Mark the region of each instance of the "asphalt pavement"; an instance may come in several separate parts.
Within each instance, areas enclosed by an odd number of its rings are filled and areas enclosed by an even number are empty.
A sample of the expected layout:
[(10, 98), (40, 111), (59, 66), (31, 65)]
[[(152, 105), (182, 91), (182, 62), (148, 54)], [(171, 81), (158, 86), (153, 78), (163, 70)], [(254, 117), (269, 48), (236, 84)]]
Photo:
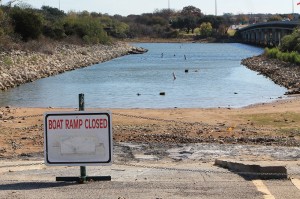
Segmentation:
[[(166, 198), (202, 198), (206, 199), (219, 198), (225, 199), (240, 198), (246, 199), (261, 198), (278, 198), (291, 199), (300, 198), (299, 162), (297, 158), (293, 158), (282, 160), (277, 160), (255, 161), (252, 157), (247, 159), (247, 163), (252, 162), (262, 165), (285, 165), (289, 176), (285, 179), (261, 179), (258, 177), (245, 176), (232, 170), (215, 165), (215, 161), (216, 155), (205, 158), (196, 158), (195, 154), (201, 154), (201, 147), (208, 150), (208, 145), (181, 146), (172, 147), (167, 150), (163, 147), (148, 147), (129, 144), (116, 145), (114, 149), (114, 163), (110, 166), (86, 166), (87, 176), (111, 176), (111, 181), (88, 181), (82, 184), (75, 182), (66, 182), (56, 181), (56, 177), (80, 177), (80, 168), (77, 166), (48, 166), (44, 165), (43, 157), (39, 156), (20, 159), (4, 159), (0, 160), (0, 198), (26, 199), (49, 198), (59, 199), (70, 198), (107, 198), (118, 199), (147, 198), (151, 199)], [(221, 152), (226, 146), (219, 146), (220, 150), (216, 153), (222, 154)], [(246, 160), (246, 153), (244, 159), (238, 158), (240, 163)], [(224, 156), (220, 155), (216, 158), (224, 158)], [(230, 161), (235, 161), (232, 156)], [(233, 146), (227, 146), (231, 150)], [(182, 158), (178, 158), (181, 154)]]

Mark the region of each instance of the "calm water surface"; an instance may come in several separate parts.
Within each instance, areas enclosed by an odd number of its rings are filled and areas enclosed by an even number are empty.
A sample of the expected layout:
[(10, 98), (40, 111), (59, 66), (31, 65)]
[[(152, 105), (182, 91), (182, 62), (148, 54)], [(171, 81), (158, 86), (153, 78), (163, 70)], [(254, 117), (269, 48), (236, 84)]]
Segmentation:
[[(204, 107), (240, 107), (262, 102), (268, 102), (282, 96), (287, 90), (275, 84), (270, 80), (248, 69), (240, 64), (241, 59), (262, 53), (263, 49), (240, 44), (192, 44), (140, 43), (135, 45), (149, 49), (148, 53), (140, 55), (131, 55), (119, 58), (103, 63), (32, 82), (4, 92), (0, 92), (0, 106), (10, 105), (15, 106), (38, 107), (78, 107), (78, 93), (85, 93), (85, 107), (114, 108), (162, 108), (177, 107), (181, 108)], [(158, 95), (161, 92), (166, 92), (165, 96)], [(172, 78), (174, 72), (177, 79)]]

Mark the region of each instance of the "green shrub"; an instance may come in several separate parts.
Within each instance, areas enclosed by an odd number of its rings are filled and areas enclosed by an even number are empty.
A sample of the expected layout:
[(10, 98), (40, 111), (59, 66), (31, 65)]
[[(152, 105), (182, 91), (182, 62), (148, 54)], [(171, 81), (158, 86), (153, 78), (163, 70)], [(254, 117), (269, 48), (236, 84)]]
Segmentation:
[(30, 39), (37, 39), (42, 33), (43, 24), (43, 20), (42, 15), (39, 14), (29, 9), (25, 9), (25, 10), (18, 8), (14, 8), (11, 13), (11, 17), (13, 21), (14, 27), (15, 32), (21, 35), (21, 36), (24, 41), (28, 41)]
[(271, 48), (273, 49), (266, 48), (265, 51), (265, 55), (269, 57), (269, 58), (273, 58), (278, 59), (282, 61), (289, 62), (293, 63), (300, 64), (300, 55), (299, 53), (295, 51), (289, 52), (283, 52), (281, 51), (277, 48)]
[(266, 48), (265, 51), (266, 55), (271, 58), (277, 58), (277, 54), (281, 51), (277, 48), (271, 48), (273, 49)]
[(211, 23), (209, 22), (205, 23), (207, 22), (203, 22), (202, 24), (201, 22), (200, 29), (200, 35), (204, 37), (208, 37), (212, 35), (213, 29)]
[(100, 22), (95, 18), (90, 17), (92, 16), (81, 16), (69, 15), (65, 20), (64, 29), (67, 36), (78, 36), (82, 39), (87, 43), (92, 44), (103, 43), (101, 44), (108, 43), (110, 40), (107, 34), (104, 30)]
[(281, 45), (280, 43), (279, 49), (284, 52), (290, 52), (295, 51), (300, 52), (300, 33), (299, 29), (295, 29), (292, 34), (284, 36), (281, 40)]

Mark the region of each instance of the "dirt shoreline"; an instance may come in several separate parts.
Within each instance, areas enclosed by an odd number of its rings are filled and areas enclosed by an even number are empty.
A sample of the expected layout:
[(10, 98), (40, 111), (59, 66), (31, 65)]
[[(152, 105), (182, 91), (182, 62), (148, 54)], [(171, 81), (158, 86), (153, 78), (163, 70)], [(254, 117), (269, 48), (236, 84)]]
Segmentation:
[[(125, 142), (134, 143), (158, 143), (167, 145), (172, 144), (206, 143), (254, 145), (300, 147), (300, 135), (299, 131), (300, 121), (300, 98), (296, 97), (278, 101), (271, 103), (259, 104), (242, 108), (210, 108), (204, 109), (200, 108), (180, 109), (175, 108), (171, 109), (111, 109), (113, 120), (113, 138), (116, 143), (121, 143)], [(43, 113), (51, 111), (73, 111), (78, 109), (46, 108), (0, 107), (0, 158), (25, 157), (30, 157), (37, 153), (42, 153), (43, 149), (44, 136), (43, 127)], [(88, 110), (99, 111), (102, 109), (85, 109)]]

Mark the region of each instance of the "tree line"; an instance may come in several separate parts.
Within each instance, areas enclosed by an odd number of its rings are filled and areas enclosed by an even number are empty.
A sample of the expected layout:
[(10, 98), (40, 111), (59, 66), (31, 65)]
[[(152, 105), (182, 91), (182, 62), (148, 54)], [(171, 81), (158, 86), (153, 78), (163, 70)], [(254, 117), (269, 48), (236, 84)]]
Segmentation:
[[(64, 40), (75, 41), (89, 44), (108, 43), (115, 39), (128, 39), (145, 37), (156, 38), (179, 38), (187, 35), (191, 36), (195, 39), (199, 39), (209, 37), (221, 38), (228, 37), (228, 29), (233, 24), (241, 24), (258, 22), (264, 20), (267, 15), (235, 15), (228, 13), (222, 16), (204, 15), (199, 8), (192, 6), (187, 6), (178, 11), (169, 9), (156, 10), (152, 13), (146, 13), (139, 15), (129, 15), (125, 17), (120, 15), (111, 16), (107, 14), (86, 11), (78, 12), (65, 12), (56, 8), (44, 6), (40, 9), (34, 9), (28, 4), (15, 0), (20, 3), (11, 6), (14, 1), (10, 1), (9, 4), (0, 6), (0, 45), (8, 41), (25, 41), (36, 40), (42, 37), (57, 40)], [(271, 15), (266, 18), (273, 20), (280, 19)]]
[[(121, 39), (142, 37), (165, 38), (176, 38), (180, 36), (180, 32), (193, 33), (196, 28), (200, 28), (205, 36), (211, 36), (214, 32), (220, 34), (224, 34), (224, 30), (220, 32), (220, 29), (225, 22), (222, 17), (206, 16), (202, 14), (200, 9), (193, 6), (184, 7), (181, 11), (176, 11), (167, 9), (157, 10), (152, 13), (147, 13), (139, 15), (131, 15), (124, 17), (120, 15), (111, 16), (107, 14), (103, 14), (94, 12), (89, 13), (88, 11), (76, 12), (70, 12), (66, 13), (60, 9), (44, 6), (40, 9), (34, 9), (29, 5), (23, 3), (19, 3), (11, 8), (11, 4), (0, 7), (0, 37), (2, 41), (9, 37), (12, 39), (19, 39), (25, 41), (37, 39), (42, 36), (57, 40), (66, 38), (75, 37), (87, 43), (107, 43), (113, 38)], [(202, 23), (206, 23), (206, 25), (198, 26)], [(227, 22), (226, 26), (230, 25)]]

